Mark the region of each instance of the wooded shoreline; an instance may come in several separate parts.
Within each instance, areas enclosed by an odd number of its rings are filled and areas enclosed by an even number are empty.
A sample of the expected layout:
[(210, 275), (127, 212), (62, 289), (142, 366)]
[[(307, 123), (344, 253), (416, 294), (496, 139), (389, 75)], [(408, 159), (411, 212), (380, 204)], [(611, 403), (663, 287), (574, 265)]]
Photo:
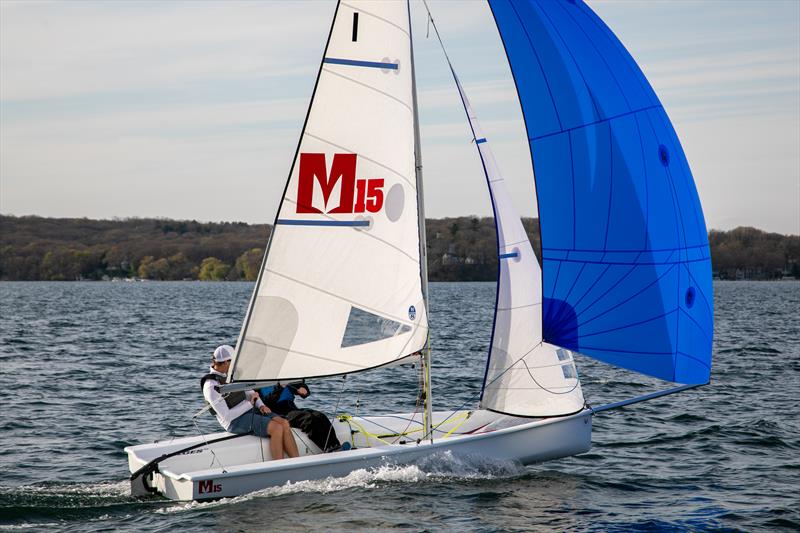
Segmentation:
[[(6, 281), (143, 279), (160, 280), (252, 281), (256, 279), (271, 228), (265, 224), (252, 225), (239, 222), (213, 223), (164, 219), (131, 219), (97, 220), (82, 218), (54, 218), (0, 215), (0, 280)], [(495, 281), (497, 273), (497, 258), (494, 220), (490, 217), (459, 217), (426, 220), (429, 276), (431, 281)], [(765, 279), (800, 278), (800, 236), (769, 233), (754, 228), (741, 227), (728, 231), (710, 230), (709, 239), (715, 276), (721, 279)], [(523, 223), (539, 258), (540, 250), (538, 219), (526, 218)]]

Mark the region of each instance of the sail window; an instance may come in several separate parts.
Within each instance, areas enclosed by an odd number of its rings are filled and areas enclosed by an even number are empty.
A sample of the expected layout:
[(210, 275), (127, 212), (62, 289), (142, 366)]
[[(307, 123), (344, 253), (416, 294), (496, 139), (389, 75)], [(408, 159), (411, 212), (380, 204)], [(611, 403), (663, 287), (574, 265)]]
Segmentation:
[(556, 352), (559, 361), (566, 361), (570, 359), (568, 351), (564, 349), (558, 349)]
[(573, 378), (577, 378), (577, 375), (575, 370), (574, 365), (570, 364), (571, 365), (564, 365), (562, 366), (562, 370), (564, 377), (568, 379)]
[(355, 307), (351, 307), (347, 323), (341, 344), (343, 348), (374, 342), (409, 332), (411, 327), (393, 320)]

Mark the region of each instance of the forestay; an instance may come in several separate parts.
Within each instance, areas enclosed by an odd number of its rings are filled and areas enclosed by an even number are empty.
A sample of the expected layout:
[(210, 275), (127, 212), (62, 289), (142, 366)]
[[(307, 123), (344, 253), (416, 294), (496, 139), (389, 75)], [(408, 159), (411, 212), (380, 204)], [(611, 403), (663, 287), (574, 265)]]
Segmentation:
[(427, 311), (421, 288), (420, 249), (414, 151), (414, 123), (409, 18), (405, 1), (350, 1), (339, 3), (305, 125), (278, 213), (267, 254), (238, 343), (232, 371), (232, 381), (274, 380), (342, 374), (387, 364), (419, 351), (427, 342)]
[(462, 86), (451, 65), (451, 70), (461, 97), (479, 153), (490, 192), (497, 232), (499, 261), (497, 295), (493, 333), (480, 407), (516, 416), (555, 416), (576, 412), (582, 409), (584, 401), (571, 352), (543, 342), (542, 331), (542, 299), (540, 266), (498, 167), (492, 151)]
[(513, 73), (527, 129), (534, 168), (542, 238), (543, 272), (543, 337), (550, 342), (638, 372), (682, 383), (705, 383), (709, 380), (713, 326), (713, 301), (710, 258), (704, 218), (691, 173), (679, 141), (658, 98), (631, 56), (610, 30), (581, 0), (489, 0)]

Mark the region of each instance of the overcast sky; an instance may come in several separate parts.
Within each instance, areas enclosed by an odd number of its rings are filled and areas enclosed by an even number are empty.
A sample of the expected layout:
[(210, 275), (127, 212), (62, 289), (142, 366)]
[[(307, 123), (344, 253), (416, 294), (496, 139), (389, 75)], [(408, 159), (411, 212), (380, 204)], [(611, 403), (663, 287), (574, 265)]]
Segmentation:
[[(103, 218), (136, 216), (260, 223), (272, 223), (298, 139), (334, 9), (335, 1), (273, 2), (0, 2), (0, 214)], [(709, 228), (728, 229), (744, 224), (782, 233), (800, 234), (800, 0), (776, 1), (589, 2), (639, 62), (672, 119), (694, 174)], [(523, 217), (536, 215), (530, 158), (513, 82), (487, 5), (481, 1), (431, 0), (430, 4), (455, 66), (483, 124)], [(426, 38), (426, 20), (422, 3), (412, 2), (425, 173), (426, 214), (431, 217), (492, 214), (488, 194), (461, 105), (434, 38)]]

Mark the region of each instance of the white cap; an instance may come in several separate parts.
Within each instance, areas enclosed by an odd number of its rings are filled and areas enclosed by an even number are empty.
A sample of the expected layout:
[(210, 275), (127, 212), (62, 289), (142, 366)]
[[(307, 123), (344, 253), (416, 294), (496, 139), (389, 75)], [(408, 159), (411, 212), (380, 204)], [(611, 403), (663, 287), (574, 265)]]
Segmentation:
[(229, 345), (221, 345), (214, 350), (213, 356), (214, 362), (221, 363), (232, 359), (234, 348)]

